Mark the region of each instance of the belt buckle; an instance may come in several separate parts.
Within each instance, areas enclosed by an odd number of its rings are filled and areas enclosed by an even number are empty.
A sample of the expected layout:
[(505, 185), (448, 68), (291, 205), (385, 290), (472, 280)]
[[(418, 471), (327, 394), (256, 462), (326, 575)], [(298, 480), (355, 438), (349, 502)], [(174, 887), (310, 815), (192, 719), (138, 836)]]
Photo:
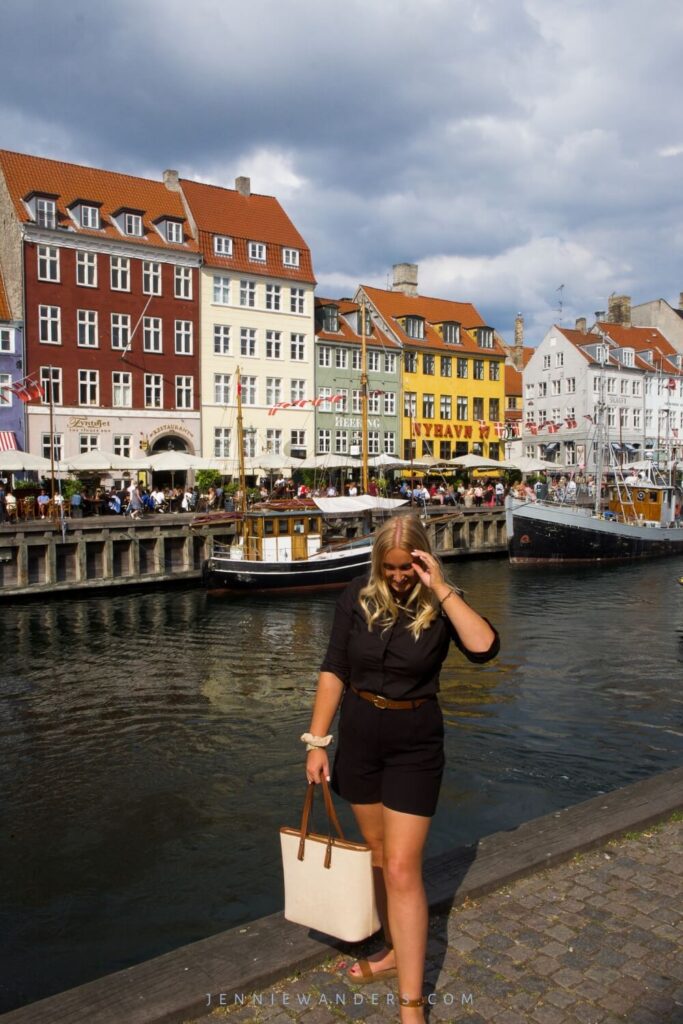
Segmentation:
[(388, 706), (388, 702), (387, 698), (381, 695), (377, 695), (373, 697), (372, 702), (375, 707), (381, 709), (386, 709)]

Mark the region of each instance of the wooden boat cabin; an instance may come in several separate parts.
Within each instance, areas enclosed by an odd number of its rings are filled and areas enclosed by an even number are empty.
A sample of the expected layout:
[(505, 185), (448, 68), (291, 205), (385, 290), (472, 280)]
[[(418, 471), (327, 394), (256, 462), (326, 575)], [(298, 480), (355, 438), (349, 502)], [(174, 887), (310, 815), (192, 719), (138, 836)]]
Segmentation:
[(634, 484), (610, 484), (608, 488), (608, 504), (609, 512), (622, 521), (667, 526), (674, 522), (676, 504), (675, 489), (671, 487), (644, 480)]
[(251, 511), (245, 517), (242, 524), (242, 533), (230, 547), (230, 558), (242, 558), (249, 561), (261, 561), (277, 563), (305, 560), (319, 550), (322, 544), (322, 516), (314, 511), (280, 512), (265, 510), (263, 512)]

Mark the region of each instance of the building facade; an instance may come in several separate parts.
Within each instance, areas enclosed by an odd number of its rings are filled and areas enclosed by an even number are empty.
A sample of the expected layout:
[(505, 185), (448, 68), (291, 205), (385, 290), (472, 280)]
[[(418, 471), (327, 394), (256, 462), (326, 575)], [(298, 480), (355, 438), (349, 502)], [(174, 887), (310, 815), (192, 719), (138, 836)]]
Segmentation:
[(21, 321), (13, 319), (9, 305), (2, 275), (0, 271), (0, 451), (16, 448), (24, 451), (25, 437), (25, 407), (23, 402), (7, 388), (24, 377), (23, 334)]
[(252, 193), (249, 178), (240, 177), (234, 190), (183, 180), (179, 185), (196, 231), (203, 262), (201, 274), (202, 448), (204, 456), (237, 459), (237, 372), (240, 376), (245, 456), (253, 458), (266, 454), (312, 455), (314, 439), (314, 276), (309, 248), (275, 198)]
[[(7, 229), (0, 247), (0, 261), (10, 302), (20, 308), (25, 328), (25, 374), (33, 374), (43, 383), (44, 401), (27, 405), (27, 449), (49, 458), (51, 438), (58, 461), (95, 448), (133, 457), (171, 447), (196, 452), (200, 446), (198, 318), (199, 253), (179, 192), (160, 182), (0, 150), (0, 224)], [(49, 433), (49, 397), (54, 407), (54, 431)]]
[(492, 327), (488, 326), (472, 304), (421, 296), (417, 290), (417, 265), (399, 264), (394, 267), (394, 288), (390, 291), (361, 285), (355, 297), (356, 302), (365, 302), (379, 329), (398, 344), (402, 351), (402, 396), (400, 456), (404, 457), (448, 459), (471, 453), (494, 459), (503, 459), (505, 383), (504, 378), (505, 355)]
[[(315, 392), (320, 402), (315, 411), (316, 454), (361, 455), (362, 433), (361, 377), (362, 370), (361, 353), (362, 342), (360, 312), (357, 303), (347, 300), (332, 300), (317, 298), (316, 303), (316, 333)], [(399, 345), (380, 330), (367, 312), (365, 323), (366, 345), (366, 367), (368, 386), (368, 455), (372, 457), (383, 453), (399, 456), (400, 422), (401, 350)]]

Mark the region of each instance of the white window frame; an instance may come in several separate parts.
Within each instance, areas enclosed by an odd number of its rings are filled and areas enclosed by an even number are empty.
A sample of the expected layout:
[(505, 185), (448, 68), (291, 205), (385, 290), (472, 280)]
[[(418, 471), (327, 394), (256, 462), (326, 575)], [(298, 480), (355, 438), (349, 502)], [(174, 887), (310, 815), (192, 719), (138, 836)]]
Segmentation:
[(278, 428), (266, 428), (266, 448), (267, 452), (277, 455), (282, 454), (282, 430)]
[(271, 311), (281, 311), (281, 307), (282, 291), (281, 286), (273, 284), (266, 284), (265, 292), (266, 310)]
[(146, 260), (142, 260), (142, 288), (143, 294), (157, 296), (162, 296), (162, 280), (161, 265), (158, 261)]
[(50, 459), (51, 455), (51, 447), (52, 449), (52, 456), (55, 462), (62, 462), (63, 442), (63, 435), (60, 433), (42, 433), (41, 439), (42, 454), (44, 458)]
[(267, 251), (265, 243), (252, 241), (249, 241), (248, 246), (248, 257), (250, 261), (265, 263), (267, 259)]
[(294, 379), (290, 379), (290, 401), (295, 402), (304, 400), (306, 396), (307, 382), (305, 378), (298, 378)]
[(327, 454), (331, 453), (331, 430), (326, 428), (319, 428), (317, 432), (317, 443), (316, 450), (318, 454)]
[(78, 405), (81, 407), (94, 407), (99, 405), (99, 371), (90, 369), (78, 369)]
[(232, 257), (233, 253), (233, 241), (231, 236), (216, 235), (214, 238), (214, 254), (225, 257)]
[(384, 374), (395, 374), (396, 370), (396, 353), (384, 353)]
[(135, 237), (142, 237), (143, 231), (143, 224), (142, 217), (139, 213), (124, 212), (123, 217), (123, 233), (128, 236)]
[(328, 345), (318, 345), (318, 366), (325, 368), (328, 368), (332, 366), (332, 346)]
[(79, 217), (80, 225), (83, 229), (100, 230), (100, 212), (98, 207), (85, 204), (80, 205), (80, 215)]
[(77, 251), (76, 266), (76, 282), (78, 286), (96, 288), (98, 283), (98, 267), (97, 254), (82, 250)]
[(77, 309), (77, 347), (90, 348), (99, 348), (98, 312), (94, 310), (89, 310)]
[(39, 312), (39, 343), (49, 345), (61, 345), (61, 306), (41, 305), (38, 306)]
[(284, 266), (296, 268), (300, 267), (300, 250), (293, 248), (283, 248), (283, 262)]
[(123, 371), (112, 371), (112, 407), (117, 408), (132, 408), (132, 373)]
[(231, 349), (231, 329), (229, 325), (221, 324), (213, 324), (213, 355), (224, 356), (230, 355)]
[(227, 427), (214, 427), (214, 436), (213, 453), (215, 458), (231, 458), (231, 443), (232, 437), (231, 432), (231, 428)]
[(367, 354), (367, 364), (368, 372), (379, 372), (380, 368), (380, 352), (376, 350), (370, 350)]
[(246, 308), (255, 308), (256, 302), (256, 283), (245, 279), (241, 279), (240, 283), (239, 306)]
[(58, 247), (47, 245), (37, 245), (37, 277), (39, 281), (56, 282), (60, 282), (60, 251)]
[(110, 289), (116, 291), (128, 292), (131, 290), (130, 281), (130, 257), (125, 257), (112, 255), (110, 258)]
[(192, 300), (193, 296), (193, 279), (191, 267), (179, 266), (174, 266), (174, 298), (182, 300)]
[(306, 339), (304, 334), (296, 333), (290, 333), (290, 359), (293, 361), (306, 361)]
[(167, 219), (165, 227), (166, 228), (165, 232), (166, 242), (174, 244), (183, 244), (184, 239), (183, 234), (183, 226), (182, 222)]
[(13, 382), (11, 373), (0, 372), (0, 407), (5, 408), (11, 408), (13, 405), (13, 394), (10, 390), (6, 390), (11, 386)]
[(335, 367), (338, 369), (348, 369), (348, 351), (346, 348), (335, 346)]
[(290, 289), (290, 312), (296, 314), (303, 314), (305, 310), (305, 290), (302, 288), (293, 288)]
[(257, 348), (257, 330), (254, 328), (242, 327), (240, 330), (240, 356), (247, 358), (257, 358), (258, 349)]
[(52, 404), (61, 406), (63, 403), (62, 367), (40, 366), (40, 379), (43, 397), (42, 398), (42, 405), (49, 405), (50, 401), (50, 390), (52, 393)]
[(143, 378), (144, 386), (144, 408), (163, 408), (163, 374), (149, 373), (145, 373)]
[(50, 229), (56, 228), (56, 204), (55, 200), (38, 196), (35, 201), (35, 223), (40, 226)]
[(283, 358), (282, 353), (282, 335), (280, 331), (266, 330), (265, 335), (265, 355), (266, 359), (271, 359), (280, 360)]
[(174, 320), (174, 350), (176, 355), (189, 356), (193, 356), (193, 321), (189, 320)]
[(221, 405), (228, 405), (231, 401), (231, 374), (225, 373), (214, 373), (213, 378), (213, 388), (214, 404)]
[(128, 434), (113, 434), (112, 439), (112, 448), (115, 455), (127, 458), (131, 457), (131, 449), (132, 435)]
[(179, 410), (191, 410), (194, 408), (193, 395), (193, 375), (175, 375), (175, 407)]
[(5, 327), (0, 327), (0, 354), (14, 354), (15, 348), (15, 332), (13, 328)]
[(334, 453), (336, 454), (343, 455), (348, 453), (348, 431), (337, 429), (334, 436)]
[(243, 405), (255, 406), (257, 403), (257, 377), (254, 375), (241, 376), (242, 396)]
[(222, 305), (230, 305), (230, 293), (231, 281), (229, 277), (225, 275), (213, 275), (213, 283), (212, 300), (213, 304)]
[(131, 319), (130, 314), (118, 313), (111, 313), (110, 320), (110, 332), (111, 348), (114, 350), (124, 350), (129, 347), (131, 334)]
[(385, 392), (383, 396), (383, 409), (384, 415), (388, 415), (392, 416), (396, 415), (396, 392)]
[(384, 431), (384, 450), (386, 454), (393, 455), (396, 453), (396, 433), (393, 431)]
[(163, 354), (163, 326), (161, 317), (155, 317), (145, 316), (143, 319), (143, 352), (153, 354)]
[(282, 401), (282, 378), (278, 377), (266, 377), (266, 405), (270, 407)]
[(293, 448), (305, 448), (306, 444), (306, 431), (303, 429), (292, 429), (290, 432), (290, 446)]

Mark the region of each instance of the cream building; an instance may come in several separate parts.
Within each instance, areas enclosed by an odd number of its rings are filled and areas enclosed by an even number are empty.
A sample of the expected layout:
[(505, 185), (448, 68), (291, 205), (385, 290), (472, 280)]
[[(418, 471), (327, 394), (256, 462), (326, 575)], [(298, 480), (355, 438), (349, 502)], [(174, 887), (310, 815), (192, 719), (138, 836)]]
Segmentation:
[(203, 262), (200, 277), (200, 298), (202, 455), (237, 459), (237, 372), (241, 381), (246, 457), (256, 457), (270, 453), (304, 457), (314, 454), (314, 279), (310, 251), (275, 197), (251, 194), (249, 178), (237, 178), (235, 191), (182, 179), (181, 186), (189, 216), (194, 224)]

